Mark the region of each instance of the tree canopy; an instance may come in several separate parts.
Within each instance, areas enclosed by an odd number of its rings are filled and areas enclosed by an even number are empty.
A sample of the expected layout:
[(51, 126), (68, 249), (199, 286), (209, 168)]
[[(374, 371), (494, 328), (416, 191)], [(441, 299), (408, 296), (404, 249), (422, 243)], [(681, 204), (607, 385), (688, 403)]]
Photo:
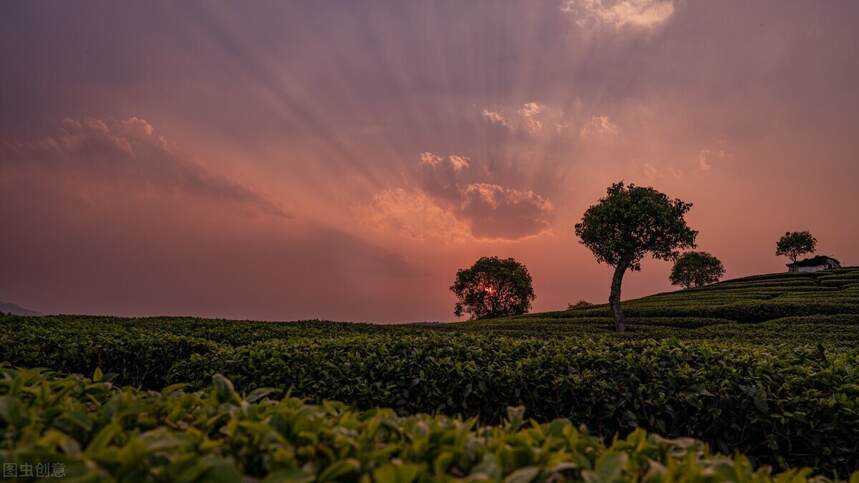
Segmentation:
[(786, 232), (784, 236), (778, 240), (776, 254), (778, 256), (787, 256), (794, 264), (800, 256), (807, 253), (815, 253), (817, 240), (807, 231), (800, 232)]
[(532, 278), (524, 265), (512, 258), (501, 259), (497, 257), (482, 257), (469, 268), (458, 270), (453, 284), (450, 288), (459, 299), (454, 308), (455, 315), (460, 316), (466, 313), (476, 319), (523, 314), (528, 311), (535, 296), (532, 285)]
[(641, 270), (641, 261), (648, 254), (658, 259), (670, 260), (676, 257), (679, 249), (694, 248), (697, 232), (688, 226), (684, 217), (693, 205), (678, 199), (671, 199), (666, 195), (652, 188), (618, 182), (607, 188), (607, 195), (585, 212), (581, 222), (575, 225), (575, 232), (583, 244), (592, 251), (598, 262), (607, 264), (615, 268), (609, 301), (615, 316), (617, 330), (624, 330), (624, 319), (620, 304), (620, 294), (622, 279), (626, 270)]
[(720, 260), (714, 256), (706, 252), (699, 252), (691, 251), (680, 255), (676, 260), (669, 277), (672, 284), (682, 286), (686, 288), (699, 287), (716, 282), (724, 275), (725, 271), (724, 266)]

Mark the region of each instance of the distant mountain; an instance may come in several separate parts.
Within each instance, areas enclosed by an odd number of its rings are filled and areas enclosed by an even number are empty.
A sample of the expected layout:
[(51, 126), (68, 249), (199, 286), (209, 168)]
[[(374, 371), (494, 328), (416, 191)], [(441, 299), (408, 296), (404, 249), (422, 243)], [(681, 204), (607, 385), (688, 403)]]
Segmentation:
[(0, 313), (5, 314), (19, 315), (26, 316), (40, 316), (44, 314), (31, 310), (21, 307), (15, 304), (10, 303), (0, 302)]

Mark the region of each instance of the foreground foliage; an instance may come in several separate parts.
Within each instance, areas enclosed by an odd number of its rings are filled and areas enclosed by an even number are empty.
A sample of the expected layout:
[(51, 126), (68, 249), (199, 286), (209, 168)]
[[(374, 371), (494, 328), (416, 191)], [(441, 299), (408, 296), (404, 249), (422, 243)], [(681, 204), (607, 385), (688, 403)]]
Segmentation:
[[(502, 420), (508, 406), (525, 405), (528, 417), (543, 421), (565, 416), (607, 438), (641, 427), (669, 436), (694, 436), (723, 452), (743, 451), (755, 464), (772, 464), (779, 468), (807, 465), (828, 473), (849, 471), (859, 466), (859, 352), (854, 348), (824, 349), (813, 344), (785, 345), (764, 349), (739, 343), (618, 338), (612, 335), (568, 338), (504, 337), (471, 333), (430, 331), (408, 335), (369, 333), (325, 337), (276, 339), (234, 347), (174, 335), (169, 349), (154, 336), (146, 348), (125, 330), (114, 341), (102, 347), (85, 338), (71, 340), (59, 330), (53, 337), (45, 332), (27, 344), (49, 341), (45, 351), (34, 351), (32, 345), (4, 346), (5, 359), (24, 366), (48, 365), (60, 371), (88, 373), (102, 366), (119, 382), (160, 388), (172, 383), (189, 382), (199, 389), (217, 372), (227, 375), (244, 391), (271, 386), (318, 401), (330, 399), (348, 402), (363, 408), (390, 407), (402, 414), (425, 412), (479, 417), (484, 423)], [(199, 347), (206, 352), (187, 354), (186, 347)]]
[[(732, 459), (710, 453), (703, 444), (691, 439), (666, 439), (637, 430), (607, 446), (562, 419), (543, 424), (523, 420), (519, 409), (512, 409), (502, 426), (478, 426), (475, 421), (436, 416), (399, 417), (389, 410), (355, 411), (340, 403), (308, 405), (296, 398), (271, 399), (273, 390), (259, 389), (243, 396), (234, 390), (230, 381), (216, 374), (210, 387), (201, 392), (184, 392), (179, 385), (156, 392), (116, 387), (102, 380), (98, 371), (92, 380), (77, 376), (62, 376), (1, 366), (0, 371), (0, 427), (4, 435), (0, 448), (0, 460), (18, 464), (62, 463), (65, 476), (75, 481), (262, 481), (269, 482), (350, 481), (405, 483), (416, 481), (492, 481), (525, 482), (563, 479), (590, 482), (635, 481), (694, 481), (781, 482), (826, 481), (805, 469), (793, 469), (774, 477), (767, 468), (754, 469), (749, 460), (739, 454)], [(850, 481), (859, 481), (859, 472)]]

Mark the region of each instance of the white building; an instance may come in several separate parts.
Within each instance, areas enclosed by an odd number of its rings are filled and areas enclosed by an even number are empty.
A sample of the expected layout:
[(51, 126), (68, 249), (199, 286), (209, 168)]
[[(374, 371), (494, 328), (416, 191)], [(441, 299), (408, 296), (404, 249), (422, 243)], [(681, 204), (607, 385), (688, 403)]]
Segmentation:
[(788, 270), (790, 272), (816, 272), (822, 270), (842, 268), (839, 261), (833, 258), (826, 256), (814, 256), (816, 257), (806, 259), (793, 263), (787, 264)]

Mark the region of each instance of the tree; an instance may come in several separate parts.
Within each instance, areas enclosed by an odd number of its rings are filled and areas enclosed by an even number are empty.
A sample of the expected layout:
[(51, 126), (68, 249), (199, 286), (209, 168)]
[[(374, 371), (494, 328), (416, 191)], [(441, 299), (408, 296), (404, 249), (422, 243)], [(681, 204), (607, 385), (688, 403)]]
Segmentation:
[(817, 240), (807, 231), (800, 232), (786, 232), (784, 236), (777, 242), (777, 247), (776, 256), (786, 256), (790, 259), (792, 263), (796, 263), (798, 257), (804, 254), (815, 252)]
[(458, 298), (454, 311), (456, 317), (468, 312), (473, 319), (479, 319), (522, 314), (528, 311), (535, 296), (532, 285), (532, 279), (526, 267), (513, 258), (501, 259), (497, 257), (482, 257), (469, 268), (457, 270), (455, 282), (450, 288)]
[(710, 283), (716, 282), (724, 275), (725, 271), (724, 266), (720, 260), (714, 256), (706, 252), (699, 252), (691, 251), (680, 255), (676, 260), (669, 277), (670, 280), (673, 285), (680, 285), (687, 289), (693, 287), (700, 287)]
[(642, 258), (649, 253), (656, 259), (669, 260), (676, 258), (678, 249), (695, 247), (696, 231), (687, 226), (684, 216), (693, 205), (677, 199), (672, 200), (666, 195), (652, 188), (627, 185), (620, 181), (607, 189), (607, 195), (585, 212), (581, 222), (575, 225), (575, 232), (583, 244), (591, 250), (599, 263), (605, 263), (615, 268), (612, 280), (609, 301), (618, 331), (625, 330), (625, 321), (620, 302), (622, 281), (626, 270), (640, 271)]

